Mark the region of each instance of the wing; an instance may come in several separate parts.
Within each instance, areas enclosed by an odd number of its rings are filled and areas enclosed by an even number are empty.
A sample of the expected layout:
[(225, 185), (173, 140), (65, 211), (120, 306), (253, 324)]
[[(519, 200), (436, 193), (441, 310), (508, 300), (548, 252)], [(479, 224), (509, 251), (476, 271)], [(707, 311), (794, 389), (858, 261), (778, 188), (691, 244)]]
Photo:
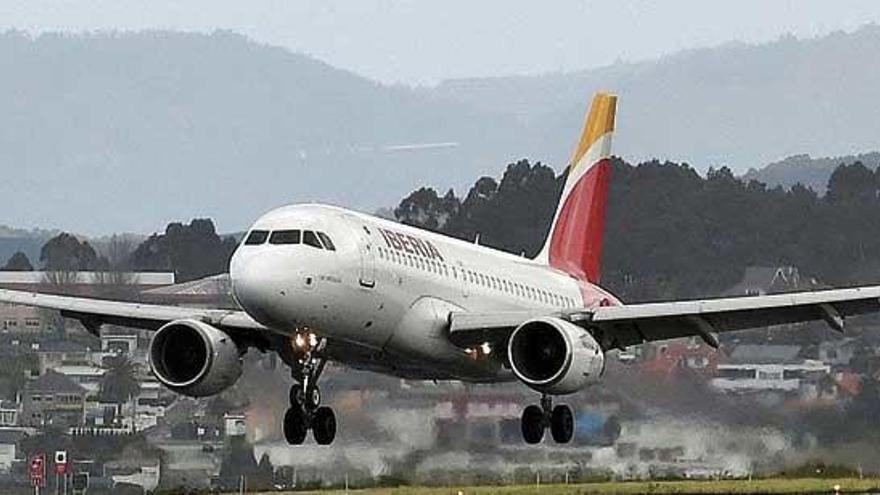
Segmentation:
[(194, 308), (135, 303), (43, 294), (0, 289), (0, 303), (19, 304), (61, 311), (62, 316), (79, 320), (91, 332), (96, 333), (99, 326), (106, 323), (136, 328), (155, 330), (169, 322), (180, 319), (197, 319), (228, 331), (269, 330), (242, 311)]
[[(556, 316), (600, 331), (602, 344), (606, 349), (619, 348), (646, 342), (698, 335), (709, 344), (718, 347), (716, 333), (783, 324), (823, 320), (834, 330), (843, 331), (845, 317), (880, 311), (880, 286), (769, 295), (627, 305), (556, 312)], [(526, 320), (540, 315), (534, 311), (498, 313), (454, 313), (450, 315), (450, 339), (459, 346), (470, 346), (487, 341), (494, 342), (505, 341), (514, 328)]]

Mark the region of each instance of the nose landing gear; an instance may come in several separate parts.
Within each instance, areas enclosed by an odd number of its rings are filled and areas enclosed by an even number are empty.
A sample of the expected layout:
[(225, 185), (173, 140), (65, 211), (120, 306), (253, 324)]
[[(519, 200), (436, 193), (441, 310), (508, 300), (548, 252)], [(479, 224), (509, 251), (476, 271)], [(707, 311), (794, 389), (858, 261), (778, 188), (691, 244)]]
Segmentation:
[(334, 411), (329, 407), (320, 405), (321, 397), (317, 384), (327, 360), (321, 356), (321, 352), (326, 346), (326, 339), (321, 339), (314, 347), (306, 350), (303, 356), (298, 362), (299, 366), (292, 368), (292, 377), (302, 383), (292, 385), (289, 394), (290, 406), (283, 417), (283, 430), (286, 441), (292, 445), (301, 445), (304, 441), (310, 428), (315, 440), (319, 445), (328, 445), (332, 443), (335, 437), (337, 425)]
[(574, 416), (570, 407), (566, 405), (552, 406), (552, 400), (549, 395), (543, 394), (541, 399), (540, 406), (530, 405), (524, 409), (521, 419), (521, 429), (524, 440), (530, 444), (537, 444), (542, 440), (546, 429), (549, 428), (554, 441), (561, 444), (569, 443), (573, 437), (575, 426)]

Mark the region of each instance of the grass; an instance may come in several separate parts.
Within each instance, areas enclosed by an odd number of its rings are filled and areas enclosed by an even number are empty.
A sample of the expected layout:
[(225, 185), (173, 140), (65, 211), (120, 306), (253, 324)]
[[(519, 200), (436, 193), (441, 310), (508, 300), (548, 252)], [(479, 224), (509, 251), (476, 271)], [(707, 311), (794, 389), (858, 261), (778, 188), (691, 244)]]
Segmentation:
[[(771, 478), (769, 479), (701, 481), (684, 480), (680, 481), (658, 481), (604, 482), (577, 484), (524, 485), (496, 486), (428, 487), (415, 487), (381, 488), (349, 491), (353, 493), (367, 495), (413, 495), (417, 494), (438, 495), (486, 495), (490, 494), (513, 495), (584, 495), (588, 494), (611, 495), (654, 494), (767, 494), (834, 493), (837, 486), (844, 493), (863, 493), (880, 489), (880, 478), (841, 478), (837, 479), (819, 478), (805, 478), (791, 479)], [(342, 495), (344, 490), (313, 492), (314, 493)]]

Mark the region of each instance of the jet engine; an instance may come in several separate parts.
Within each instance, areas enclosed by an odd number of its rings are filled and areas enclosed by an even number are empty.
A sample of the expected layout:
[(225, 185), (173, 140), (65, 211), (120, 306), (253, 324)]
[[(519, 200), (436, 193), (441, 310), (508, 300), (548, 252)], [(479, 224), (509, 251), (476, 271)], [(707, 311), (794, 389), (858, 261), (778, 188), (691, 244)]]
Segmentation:
[(599, 344), (588, 331), (567, 321), (553, 317), (543, 317), (527, 321), (516, 328), (509, 339), (508, 348), (508, 356), (511, 367), (516, 376), (528, 386), (540, 392), (555, 395), (562, 395), (576, 392), (597, 381), (602, 376), (605, 366), (604, 353)]
[(170, 389), (178, 393), (194, 397), (210, 396), (219, 393), (235, 383), (242, 373), (241, 353), (237, 345), (229, 335), (217, 328), (201, 321), (189, 319), (184, 319), (171, 322), (160, 328), (153, 337), (149, 350), (149, 359), (150, 365), (157, 379)]

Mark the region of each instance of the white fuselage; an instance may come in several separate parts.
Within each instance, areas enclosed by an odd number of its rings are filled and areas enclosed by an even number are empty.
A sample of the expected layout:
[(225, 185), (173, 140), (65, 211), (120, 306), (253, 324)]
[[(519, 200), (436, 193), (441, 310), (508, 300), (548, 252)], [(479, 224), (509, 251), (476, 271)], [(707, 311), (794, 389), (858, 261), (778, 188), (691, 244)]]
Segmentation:
[[(497, 359), (475, 359), (473, 353), (450, 344), (447, 334), (449, 312), (489, 312), (536, 309), (552, 311), (564, 308), (591, 306), (616, 300), (607, 292), (531, 260), (376, 217), (325, 205), (294, 205), (273, 210), (256, 221), (250, 232), (267, 232), (265, 243), (242, 243), (232, 258), (230, 271), (235, 297), (250, 316), (275, 331), (290, 334), (307, 328), (335, 343), (332, 359), (354, 366), (379, 370), (402, 376), (488, 381), (506, 380), (512, 377)], [(305, 244), (306, 231), (319, 232), (331, 240), (334, 251), (313, 242)], [(272, 236), (273, 232), (300, 231), (297, 244), (284, 240), (285, 235)]]

